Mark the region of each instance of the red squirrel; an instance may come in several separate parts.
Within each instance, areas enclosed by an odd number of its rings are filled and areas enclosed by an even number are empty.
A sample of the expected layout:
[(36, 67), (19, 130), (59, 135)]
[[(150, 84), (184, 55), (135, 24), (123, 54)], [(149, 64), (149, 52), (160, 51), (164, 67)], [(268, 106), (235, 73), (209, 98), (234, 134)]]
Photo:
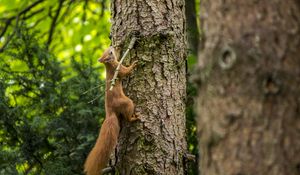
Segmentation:
[(104, 64), (106, 69), (106, 79), (105, 102), (105, 106), (106, 116), (99, 133), (96, 143), (86, 159), (84, 166), (84, 172), (88, 175), (101, 175), (101, 171), (107, 164), (109, 160), (111, 154), (116, 146), (119, 133), (120, 129), (119, 122), (119, 117), (123, 117), (129, 121), (134, 121), (138, 119), (137, 115), (134, 112), (134, 105), (132, 100), (125, 95), (123, 91), (121, 79), (132, 72), (132, 71), (136, 66), (137, 61), (134, 62), (128, 67), (121, 65), (115, 85), (111, 91), (109, 90), (111, 85), (111, 81), (114, 75), (116, 68), (118, 65), (117, 57), (114, 48), (110, 47), (104, 52), (102, 56), (98, 61)]

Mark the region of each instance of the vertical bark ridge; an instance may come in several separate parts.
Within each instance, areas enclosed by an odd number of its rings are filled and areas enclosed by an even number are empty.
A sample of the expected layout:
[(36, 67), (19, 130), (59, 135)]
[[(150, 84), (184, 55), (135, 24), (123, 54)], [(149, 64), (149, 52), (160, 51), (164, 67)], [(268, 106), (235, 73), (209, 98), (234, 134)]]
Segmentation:
[(127, 47), (126, 43), (130, 40), (131, 34), (138, 31), (139, 37), (135, 49), (131, 51), (126, 64), (135, 60), (139, 60), (139, 66), (133, 75), (124, 81), (125, 92), (132, 98), (141, 117), (141, 122), (131, 123), (126, 123), (122, 130), (118, 146), (117, 161), (117, 169), (122, 174), (183, 174), (183, 156), (186, 151), (185, 130), (185, 119), (186, 73), (185, 64), (186, 55), (185, 50), (186, 48), (184, 18), (184, 0), (166, 0), (160, 1), (156, 0), (142, 1), (143, 0), (123, 1), (116, 0), (112, 2), (112, 27), (111, 31), (114, 46), (123, 47)]

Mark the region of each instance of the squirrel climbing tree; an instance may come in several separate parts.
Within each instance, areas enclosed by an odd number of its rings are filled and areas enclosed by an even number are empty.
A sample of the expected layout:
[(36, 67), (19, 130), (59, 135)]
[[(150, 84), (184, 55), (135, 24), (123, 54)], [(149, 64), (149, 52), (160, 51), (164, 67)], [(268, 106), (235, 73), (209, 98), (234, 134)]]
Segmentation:
[[(92, 150), (89, 154), (84, 166), (84, 170), (87, 175), (97, 175), (101, 174), (101, 170), (107, 165), (110, 156), (116, 145), (120, 129), (119, 120), (120, 117), (124, 117), (126, 119), (131, 122), (137, 120), (138, 118), (134, 111), (134, 105), (131, 99), (126, 96), (123, 91), (121, 79), (132, 72), (132, 71), (136, 66), (137, 61), (133, 62), (129, 67), (122, 66), (117, 60), (114, 48), (111, 47), (105, 51), (103, 55), (98, 61), (105, 65), (106, 69), (106, 80), (105, 101), (105, 105), (106, 117), (103, 123), (97, 140), (95, 145)], [(114, 88), (110, 88), (112, 87), (111, 81), (114, 77), (115, 71), (119, 64), (120, 65), (120, 68), (118, 72), (118, 77), (115, 81)]]

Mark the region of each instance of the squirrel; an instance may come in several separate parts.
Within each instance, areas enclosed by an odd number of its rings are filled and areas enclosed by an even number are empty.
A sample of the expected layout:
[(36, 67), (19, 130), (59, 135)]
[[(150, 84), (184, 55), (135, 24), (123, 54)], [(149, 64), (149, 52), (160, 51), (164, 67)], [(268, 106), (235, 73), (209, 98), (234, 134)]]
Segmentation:
[(121, 65), (115, 85), (112, 90), (109, 90), (111, 85), (111, 80), (114, 76), (115, 70), (118, 65), (118, 63), (115, 49), (113, 47), (109, 47), (98, 60), (100, 62), (104, 64), (106, 69), (106, 79), (105, 102), (105, 106), (106, 116), (101, 128), (99, 135), (95, 144), (93, 148), (89, 154), (85, 162), (84, 167), (84, 172), (88, 175), (101, 175), (101, 170), (106, 166), (115, 147), (117, 143), (118, 138), (120, 129), (119, 118), (122, 117), (130, 122), (138, 120), (138, 116), (134, 112), (134, 104), (132, 100), (125, 95), (123, 91), (121, 79), (132, 72), (132, 70), (137, 66), (137, 61), (135, 61), (128, 67)]

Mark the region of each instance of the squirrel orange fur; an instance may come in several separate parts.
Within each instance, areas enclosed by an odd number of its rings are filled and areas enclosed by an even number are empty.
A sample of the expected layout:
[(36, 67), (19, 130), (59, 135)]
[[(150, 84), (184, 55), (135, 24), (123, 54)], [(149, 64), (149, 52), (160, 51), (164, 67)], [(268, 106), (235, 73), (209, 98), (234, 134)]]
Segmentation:
[(134, 105), (131, 99), (126, 96), (123, 91), (121, 79), (132, 72), (132, 71), (136, 65), (136, 61), (134, 62), (128, 67), (121, 65), (115, 85), (111, 91), (109, 90), (111, 85), (111, 80), (113, 77), (116, 68), (118, 64), (117, 57), (114, 48), (110, 47), (104, 52), (102, 56), (98, 61), (104, 64), (106, 68), (106, 80), (105, 101), (105, 105), (106, 117), (103, 123), (98, 137), (96, 143), (86, 159), (84, 166), (84, 172), (88, 175), (101, 175), (101, 171), (107, 164), (109, 160), (111, 154), (116, 146), (119, 133), (120, 129), (119, 122), (119, 117), (123, 117), (129, 121), (134, 121), (138, 119), (137, 115), (134, 114)]

